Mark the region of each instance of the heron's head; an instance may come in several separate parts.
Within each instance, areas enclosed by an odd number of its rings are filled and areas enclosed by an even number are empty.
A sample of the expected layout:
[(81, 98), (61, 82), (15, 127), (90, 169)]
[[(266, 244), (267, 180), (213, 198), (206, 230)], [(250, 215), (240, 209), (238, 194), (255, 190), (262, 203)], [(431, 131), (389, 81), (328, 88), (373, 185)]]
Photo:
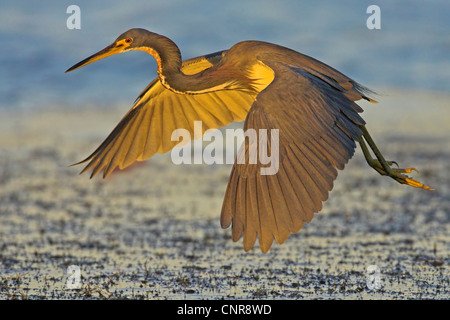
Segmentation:
[(98, 52), (79, 62), (71, 67), (64, 72), (69, 72), (82, 67), (86, 65), (99, 60), (115, 54), (137, 49), (143, 47), (147, 43), (153, 39), (151, 38), (156, 38), (160, 35), (151, 32), (144, 29), (135, 28), (127, 31), (122, 34), (110, 45)]

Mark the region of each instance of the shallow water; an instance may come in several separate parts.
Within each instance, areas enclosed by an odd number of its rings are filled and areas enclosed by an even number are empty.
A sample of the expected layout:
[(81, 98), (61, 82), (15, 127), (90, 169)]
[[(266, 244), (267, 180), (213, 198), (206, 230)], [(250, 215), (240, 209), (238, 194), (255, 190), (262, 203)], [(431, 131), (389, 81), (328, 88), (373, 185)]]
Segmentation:
[[(220, 229), (219, 214), (231, 166), (172, 165), (169, 155), (160, 155), (122, 172), (117, 172), (105, 180), (79, 175), (80, 167), (67, 167), (93, 150), (125, 112), (126, 107), (114, 108), (106, 114), (96, 109), (77, 110), (53, 108), (29, 112), (0, 110), (0, 125), (6, 133), (0, 136), (0, 299), (60, 299), (137, 298), (154, 299), (214, 299), (221, 298), (254, 299), (449, 299), (450, 227), (449, 125), (448, 95), (388, 90), (390, 96), (383, 97), (377, 105), (362, 103), (370, 131), (387, 158), (398, 161), (401, 166), (416, 166), (422, 174), (413, 176), (437, 189), (432, 192), (400, 185), (370, 169), (359, 151), (339, 177), (322, 211), (297, 234), (293, 235), (282, 245), (275, 244), (267, 254), (260, 253), (257, 246), (245, 254), (241, 240), (235, 244), (231, 239), (231, 231)], [(76, 290), (67, 288), (68, 268), (73, 264), (81, 270), (80, 287)], [(367, 267), (374, 264), (380, 268), (380, 287), (369, 289)], [(416, 113), (423, 105), (429, 105), (427, 116)]]

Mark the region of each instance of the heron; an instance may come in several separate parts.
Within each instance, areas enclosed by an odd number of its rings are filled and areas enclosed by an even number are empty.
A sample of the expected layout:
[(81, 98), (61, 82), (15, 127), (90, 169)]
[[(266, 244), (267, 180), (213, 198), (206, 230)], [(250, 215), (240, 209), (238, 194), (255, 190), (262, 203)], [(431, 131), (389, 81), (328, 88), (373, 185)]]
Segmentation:
[[(244, 121), (244, 129), (279, 129), (278, 145), (272, 145), (270, 138), (266, 140), (268, 150), (279, 149), (279, 168), (275, 175), (261, 175), (259, 170), (263, 163), (234, 163), (225, 193), (220, 218), (221, 228), (231, 227), (232, 240), (236, 242), (242, 238), (245, 252), (253, 248), (258, 238), (260, 251), (267, 253), (275, 240), (279, 244), (284, 243), (290, 235), (299, 232), (305, 223), (309, 223), (327, 199), (338, 173), (352, 157), (358, 142), (369, 166), (382, 175), (390, 177), (400, 184), (431, 190), (428, 186), (408, 176), (415, 168), (399, 168), (397, 162), (385, 160), (368, 131), (361, 115), (363, 110), (355, 101), (362, 99), (376, 104), (370, 96), (374, 92), (321, 61), (283, 46), (261, 41), (242, 41), (225, 50), (183, 61), (178, 46), (167, 37), (141, 28), (133, 28), (123, 33), (110, 45), (69, 68), (69, 72), (109, 56), (134, 50), (143, 51), (153, 56), (157, 63), (157, 77), (140, 93), (132, 107), (95, 151), (76, 165), (87, 163), (81, 173), (92, 170), (91, 178), (102, 171), (104, 179), (116, 168), (123, 169), (135, 162), (147, 159), (158, 153), (170, 152), (178, 142), (170, 140), (172, 132), (180, 127), (193, 132), (193, 121), (203, 121), (203, 131), (223, 127), (235, 121)], [(248, 158), (249, 141), (245, 140), (241, 148)]]

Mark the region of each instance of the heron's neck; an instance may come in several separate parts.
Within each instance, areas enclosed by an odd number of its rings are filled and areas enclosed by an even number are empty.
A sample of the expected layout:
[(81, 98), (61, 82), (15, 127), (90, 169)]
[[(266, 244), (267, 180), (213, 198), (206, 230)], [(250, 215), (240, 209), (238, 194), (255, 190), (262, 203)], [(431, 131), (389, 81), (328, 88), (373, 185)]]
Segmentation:
[(157, 70), (158, 76), (163, 86), (173, 91), (177, 92), (178, 90), (174, 88), (171, 84), (174, 78), (178, 79), (179, 77), (184, 75), (181, 70), (181, 56), (180, 52), (175, 44), (172, 45), (177, 49), (170, 52), (166, 50), (164, 51), (159, 51), (151, 47), (144, 46), (137, 49), (148, 53), (154, 57), (157, 63)]
[(197, 94), (215, 91), (219, 90), (230, 89), (231, 84), (236, 81), (230, 73), (199, 73), (192, 75), (186, 75), (181, 71), (182, 65), (181, 53), (176, 44), (168, 38), (159, 35), (158, 41), (153, 41), (135, 49), (150, 53), (155, 59), (158, 65), (157, 72), (161, 82), (164, 87), (176, 93), (183, 94)]

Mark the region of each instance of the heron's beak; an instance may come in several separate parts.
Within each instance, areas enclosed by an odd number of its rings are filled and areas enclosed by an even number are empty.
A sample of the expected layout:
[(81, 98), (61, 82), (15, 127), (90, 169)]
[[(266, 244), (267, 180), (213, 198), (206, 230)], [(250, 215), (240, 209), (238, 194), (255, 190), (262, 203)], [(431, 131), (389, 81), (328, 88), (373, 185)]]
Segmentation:
[(65, 71), (65, 73), (69, 72), (82, 67), (91, 63), (107, 57), (121, 52), (129, 45), (122, 40), (115, 42), (102, 50), (77, 63)]

